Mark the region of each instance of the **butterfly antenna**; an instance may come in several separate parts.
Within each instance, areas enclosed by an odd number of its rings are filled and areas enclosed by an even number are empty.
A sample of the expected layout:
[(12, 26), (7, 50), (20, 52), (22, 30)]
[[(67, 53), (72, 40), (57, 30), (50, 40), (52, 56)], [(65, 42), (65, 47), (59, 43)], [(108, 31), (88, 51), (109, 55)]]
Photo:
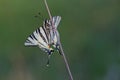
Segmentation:
[(33, 17), (38, 18), (44, 20), (44, 17), (43, 16), (39, 11), (38, 14)]

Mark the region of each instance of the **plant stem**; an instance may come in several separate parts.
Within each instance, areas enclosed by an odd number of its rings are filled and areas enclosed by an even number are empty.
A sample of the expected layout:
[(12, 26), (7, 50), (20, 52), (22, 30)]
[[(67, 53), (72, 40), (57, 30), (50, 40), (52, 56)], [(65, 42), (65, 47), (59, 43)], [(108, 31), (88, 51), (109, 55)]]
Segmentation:
[(50, 11), (46, 0), (44, 0), (45, 5), (49, 15), (51, 22), (52, 20), (51, 12)]
[[(68, 62), (64, 53), (60, 40), (59, 39), (60, 51), (63, 57), (64, 62), (66, 66), (67, 70), (69, 74), (70, 80), (73, 80), (73, 77), (71, 72), (69, 66)], [(52, 27), (54, 28), (53, 22), (52, 21), (52, 17), (47, 3), (46, 0), (44, 0), (45, 5), (49, 15), (50, 19), (52, 23)]]
[(59, 42), (60, 48), (61, 53), (63, 57), (65, 65), (66, 65), (66, 68), (69, 74), (70, 78), (70, 80), (73, 80), (73, 77), (69, 67), (69, 65), (64, 52), (62, 47), (61, 42)]

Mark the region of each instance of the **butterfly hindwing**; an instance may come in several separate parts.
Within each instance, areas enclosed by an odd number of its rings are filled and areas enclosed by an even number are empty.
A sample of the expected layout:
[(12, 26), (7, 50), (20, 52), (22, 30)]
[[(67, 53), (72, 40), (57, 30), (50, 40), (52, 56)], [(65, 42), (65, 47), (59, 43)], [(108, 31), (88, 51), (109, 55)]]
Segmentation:
[(61, 20), (61, 17), (59, 16), (55, 16), (51, 19), (53, 20), (54, 27), (57, 28)]

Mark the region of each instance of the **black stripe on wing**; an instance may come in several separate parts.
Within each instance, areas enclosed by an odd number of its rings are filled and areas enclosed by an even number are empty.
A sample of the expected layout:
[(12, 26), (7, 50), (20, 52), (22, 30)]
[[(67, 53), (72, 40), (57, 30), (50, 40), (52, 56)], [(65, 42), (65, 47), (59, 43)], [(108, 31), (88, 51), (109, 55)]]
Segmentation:
[(36, 46), (37, 44), (37, 39), (34, 35), (33, 32), (27, 39), (25, 43), (23, 44), (26, 46)]
[(38, 41), (34, 34), (33, 34), (29, 36), (34, 38), (32, 39), (36, 39), (34, 40)]
[(40, 30), (40, 28), (39, 27), (36, 31), (36, 34), (37, 32), (44, 41), (45, 42), (47, 43), (47, 41), (44, 36), (48, 36), (46, 35), (43, 36), (43, 35)]
[(45, 27), (42, 26), (43, 31), (44, 31), (48, 42), (49, 42), (49, 38), (46, 31)]
[(42, 25), (44, 32), (45, 30), (46, 37), (47, 35), (48, 42), (49, 44), (52, 42), (50, 41), (51, 39), (50, 35), (51, 37), (50, 30), (51, 27), (50, 20), (46, 20), (43, 22), (43, 27)]

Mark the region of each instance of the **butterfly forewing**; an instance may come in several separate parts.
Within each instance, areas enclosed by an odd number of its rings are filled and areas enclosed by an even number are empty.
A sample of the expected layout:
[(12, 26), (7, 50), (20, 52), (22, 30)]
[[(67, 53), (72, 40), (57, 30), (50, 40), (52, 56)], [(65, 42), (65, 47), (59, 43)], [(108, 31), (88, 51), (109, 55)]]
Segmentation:
[(48, 45), (45, 33), (44, 32), (42, 27), (41, 27), (37, 29), (27, 38), (27, 39), (25, 43), (25, 46), (39, 46), (41, 48), (47, 48), (48, 50)]
[(37, 45), (37, 41), (35, 39), (31, 34), (27, 39), (25, 43), (24, 42), (25, 46), (36, 46)]
[(41, 35), (45, 42), (48, 44), (48, 38), (46, 37), (48, 37), (46, 33), (47, 32), (45, 32), (43, 27), (41, 27), (39, 31), (40, 34), (41, 32)]

